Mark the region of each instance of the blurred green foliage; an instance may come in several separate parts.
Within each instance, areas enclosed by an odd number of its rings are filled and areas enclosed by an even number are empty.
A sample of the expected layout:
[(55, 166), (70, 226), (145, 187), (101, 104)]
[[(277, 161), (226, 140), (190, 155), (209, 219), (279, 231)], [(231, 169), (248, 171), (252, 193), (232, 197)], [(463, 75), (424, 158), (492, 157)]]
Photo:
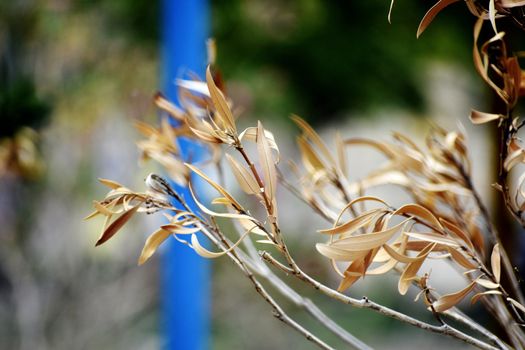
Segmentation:
[(50, 108), (49, 103), (37, 95), (35, 86), (30, 68), (30, 62), (25, 58), (27, 47), (31, 44), (31, 40), (38, 22), (38, 7), (33, 7), (14, 2), (0, 2), (0, 117), (2, 124), (0, 131), (0, 138), (13, 136), (20, 129), (25, 126), (36, 128), (42, 125), (46, 121)]
[(446, 60), (470, 64), (472, 42), (471, 25), (464, 23), (471, 18), (465, 6), (457, 4), (446, 9), (446, 16), (439, 16), (419, 41), (415, 35), (420, 19), (435, 1), (397, 1), (392, 14), (392, 25), (386, 20), (390, 1), (302, 0), (292, 2), (283, 0), (213, 1), (213, 31), (218, 43), (219, 55), (219, 64), (225, 72), (226, 79), (245, 81), (255, 87), (256, 113), (267, 115), (286, 115), (292, 112), (304, 114), (306, 118), (325, 118), (335, 116), (346, 111), (366, 111), (379, 107), (390, 107), (407, 108), (417, 112), (424, 111), (424, 104), (420, 90), (422, 83), (420, 78), (426, 60)]

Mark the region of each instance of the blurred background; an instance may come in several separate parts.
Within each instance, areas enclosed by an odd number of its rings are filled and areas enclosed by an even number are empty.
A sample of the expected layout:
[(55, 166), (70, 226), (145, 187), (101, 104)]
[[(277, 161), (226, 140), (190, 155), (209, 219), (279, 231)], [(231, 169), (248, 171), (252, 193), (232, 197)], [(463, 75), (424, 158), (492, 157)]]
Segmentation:
[[(109, 178), (141, 190), (144, 176), (156, 168), (150, 163), (140, 168), (135, 143), (140, 137), (131, 124), (137, 119), (154, 123), (157, 116), (151, 100), (160, 82), (160, 1), (122, 0), (0, 0), (0, 265), (0, 349), (154, 349), (162, 347), (159, 302), (159, 265), (157, 256), (140, 268), (135, 265), (146, 236), (159, 223), (153, 218), (141, 216), (103, 248), (93, 248), (103, 222), (81, 220), (90, 212), (92, 199), (102, 198), (106, 190), (96, 182), (97, 177)], [(345, 136), (364, 136), (387, 140), (391, 129), (415, 136), (419, 143), (432, 120), (447, 128), (456, 128), (458, 120), (466, 126), (475, 155), (491, 154), (487, 130), (482, 127), (471, 128), (467, 119), (471, 106), (484, 110), (488, 96), (471, 64), (473, 18), (461, 3), (446, 9), (418, 41), (415, 36), (419, 20), (435, 1), (397, 1), (390, 25), (386, 19), (390, 1), (310, 0), (211, 0), (211, 30), (218, 47), (218, 64), (223, 73), (230, 96), (243, 111), (243, 125), (253, 124), (259, 118), (276, 134), (284, 154), (294, 157), (290, 112), (303, 116), (324, 134), (337, 129)], [(213, 264), (210, 316), (212, 320), (210, 349), (312, 348), (310, 344), (272, 317), (269, 307), (257, 297), (249, 284), (227, 259), (217, 259)], [(366, 311), (344, 309), (328, 300), (316, 298), (317, 302), (348, 329), (376, 348), (402, 349), (407, 341), (413, 346), (458, 348), (458, 344), (408, 327)], [(319, 240), (311, 230), (322, 225), (307, 216), (285, 226), (297, 258), (307, 271), (336, 286), (328, 263), (313, 254), (313, 243)], [(351, 294), (358, 297), (364, 294), (383, 303), (422, 317), (428, 317), (420, 305), (397, 295), (395, 279), (376, 281), (371, 278), (359, 283)], [(485, 186), (490, 180), (485, 158), (474, 158), (476, 183)], [(314, 327), (306, 315), (285, 303), (291, 315)], [(342, 347), (336, 338), (328, 340), (334, 347)], [(312, 298), (310, 289), (294, 284)], [(361, 165), (353, 175), (364, 176)]]

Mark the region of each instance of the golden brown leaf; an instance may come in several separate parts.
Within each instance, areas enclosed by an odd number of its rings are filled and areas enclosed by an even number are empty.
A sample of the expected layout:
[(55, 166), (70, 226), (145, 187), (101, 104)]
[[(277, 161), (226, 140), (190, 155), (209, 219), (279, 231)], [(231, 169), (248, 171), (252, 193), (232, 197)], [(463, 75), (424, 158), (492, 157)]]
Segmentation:
[(447, 310), (453, 307), (459, 303), (467, 294), (471, 292), (477, 283), (473, 282), (466, 287), (460, 291), (442, 296), (436, 301), (433, 303), (433, 307), (436, 312), (442, 312)]
[(433, 20), (437, 14), (443, 10), (444, 8), (453, 3), (458, 1), (460, 0), (439, 0), (425, 15), (421, 21), (418, 28), (416, 37), (419, 38), (419, 37)]
[(97, 241), (95, 246), (99, 246), (108, 240), (116, 234), (129, 220), (132, 216), (136, 213), (140, 206), (139, 203), (132, 208), (126, 211), (105, 229), (101, 236)]
[(416, 276), (421, 266), (428, 255), (434, 248), (436, 245), (436, 243), (430, 243), (422, 250), (420, 252), (417, 256), (418, 260), (407, 264), (400, 277), (398, 283), (398, 290), (401, 295), (405, 295), (412, 281)]

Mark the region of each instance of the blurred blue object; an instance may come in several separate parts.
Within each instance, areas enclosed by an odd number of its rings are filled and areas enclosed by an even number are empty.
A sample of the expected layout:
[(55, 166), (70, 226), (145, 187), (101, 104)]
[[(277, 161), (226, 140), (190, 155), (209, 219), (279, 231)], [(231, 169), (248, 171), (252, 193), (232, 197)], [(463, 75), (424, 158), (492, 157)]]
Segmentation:
[[(163, 349), (168, 350), (180, 349), (189, 350), (201, 350), (209, 348), (209, 317), (210, 301), (209, 284), (210, 267), (209, 262), (197, 255), (194, 251), (172, 239), (166, 242), (167, 247), (163, 251), (161, 261), (161, 317), (164, 336)], [(191, 71), (204, 77), (206, 62), (206, 43), (209, 27), (209, 9), (207, 0), (163, 0), (161, 8), (162, 30), (162, 60), (161, 81), (163, 92), (170, 101), (178, 102), (175, 80), (183, 72)], [(203, 152), (186, 140), (180, 143), (184, 154), (194, 160)], [(176, 188), (186, 199), (190, 196), (187, 189)]]

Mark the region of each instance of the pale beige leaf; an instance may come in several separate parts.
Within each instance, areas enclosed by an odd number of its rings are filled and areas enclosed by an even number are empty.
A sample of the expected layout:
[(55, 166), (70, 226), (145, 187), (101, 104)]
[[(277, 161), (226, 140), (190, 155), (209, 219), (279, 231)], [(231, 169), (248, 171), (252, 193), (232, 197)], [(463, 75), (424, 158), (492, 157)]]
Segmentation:
[(423, 249), (420, 252), (417, 256), (418, 260), (407, 264), (400, 277), (398, 283), (398, 290), (401, 295), (405, 295), (406, 294), (411, 283), (414, 278), (419, 270), (424, 261), (428, 255), (435, 247), (437, 243), (430, 243)]
[(357, 217), (350, 220), (338, 226), (328, 229), (318, 230), (319, 233), (332, 235), (337, 234), (347, 233), (345, 234), (350, 234), (367, 225), (375, 218), (380, 214), (384, 212), (384, 210), (378, 209), (374, 209), (361, 214)]
[(499, 114), (495, 114), (482, 112), (476, 110), (472, 110), (470, 115), (470, 119), (473, 124), (482, 124), (493, 121), (498, 120), (503, 117)]
[(501, 271), (501, 258), (500, 253), (499, 244), (496, 244), (493, 249), (491, 256), (491, 266), (492, 272), (496, 281), (496, 282), (500, 283)]
[(222, 256), (230, 252), (238, 246), (242, 241), (251, 231), (249, 230), (242, 235), (236, 243), (232, 245), (227, 249), (220, 252), (213, 252), (203, 247), (198, 240), (197, 235), (193, 234), (191, 237), (191, 243), (194, 250), (201, 256), (207, 258), (217, 258)]
[(222, 92), (216, 85), (212, 76), (210, 66), (208, 66), (206, 72), (206, 80), (212, 101), (224, 124), (231, 133), (236, 133), (236, 129), (235, 122), (233, 115), (230, 108), (227, 103), (225, 98)]
[(303, 134), (297, 138), (297, 143), (302, 156), (302, 160), (305, 167), (309, 172), (314, 173), (320, 171), (326, 171), (326, 167), (308, 142), (305, 136)]
[(124, 188), (124, 186), (119, 183), (112, 180), (102, 178), (98, 178), (98, 181), (108, 187), (112, 189)]
[(500, 0), (501, 7), (502, 6), (506, 8), (510, 8), (522, 6), (525, 6), (525, 0)]
[(499, 288), (500, 285), (489, 280), (483, 278), (479, 278), (475, 280), (476, 283), (488, 289), (494, 289)]
[(93, 204), (94, 206), (97, 211), (106, 216), (110, 215), (114, 215), (118, 213), (116, 212), (111, 210), (99, 202), (95, 200), (94, 199)]
[(144, 264), (155, 252), (160, 244), (164, 242), (171, 234), (170, 232), (161, 228), (150, 235), (146, 241), (141, 253), (138, 261), (138, 265)]
[(331, 259), (338, 261), (352, 261), (358, 258), (365, 256), (368, 252), (367, 250), (357, 251), (351, 251), (321, 243), (317, 243), (316, 248), (319, 253)]
[(381, 247), (385, 243), (395, 234), (398, 232), (409, 219), (408, 219), (390, 228), (382, 231), (352, 236), (337, 240), (330, 244), (331, 246), (349, 251), (359, 251), (368, 250)]
[[(254, 142), (256, 142), (257, 138), (257, 127), (249, 127), (244, 130), (239, 136), (239, 140), (243, 141), (244, 140), (248, 140)], [(272, 148), (276, 153), (277, 157), (277, 161), (278, 163), (279, 155), (279, 149), (275, 140), (274, 136), (270, 131), (266, 130), (264, 130), (264, 134), (271, 149)]]
[(459, 303), (462, 299), (472, 291), (477, 283), (473, 282), (466, 287), (460, 291), (442, 296), (436, 301), (433, 303), (433, 307), (436, 312), (442, 312), (447, 310), (453, 307)]
[(132, 216), (136, 213), (140, 206), (140, 203), (132, 208), (126, 211), (108, 226), (104, 231), (101, 236), (97, 241), (95, 246), (99, 246), (108, 240), (116, 234), (129, 220)]
[(522, 312), (525, 313), (525, 306), (524, 306), (520, 303), (514, 299), (509, 297), (507, 299), (508, 301)]
[(97, 210), (84, 217), (83, 220), (86, 221), (96, 216), (101, 214), (100, 211)]
[(275, 194), (277, 182), (277, 176), (275, 166), (273, 159), (272, 153), (267, 140), (264, 134), (264, 129), (262, 124), (259, 120), (257, 131), (257, 142), (256, 140), (260, 164), (264, 175), (265, 193), (271, 203), (275, 197)]
[(228, 206), (231, 206), (231, 201), (224, 197), (216, 197), (218, 198), (214, 198), (211, 202), (212, 204)]
[(399, 262), (405, 263), (409, 263), (414, 262), (420, 260), (420, 257), (411, 257), (398, 252), (388, 244), (385, 244), (382, 246), (389, 255), (394, 259)]
[(470, 270), (478, 267), (479, 266), (471, 261), (466, 257), (462, 253), (455, 249), (447, 246), (447, 249), (451, 256), (454, 261), (465, 268)]
[(525, 150), (520, 148), (508, 154), (504, 161), (504, 167), (506, 171), (510, 171), (513, 167), (520, 163), (523, 163), (525, 160)]
[(430, 233), (408, 232), (404, 232), (404, 234), (410, 237), (423, 241), (434, 243), (438, 243), (442, 245), (454, 248), (458, 248), (459, 244), (453, 240), (438, 234)]
[(165, 111), (178, 120), (182, 121), (184, 118), (184, 113), (181, 109), (170, 102), (159, 92), (155, 95), (154, 101), (155, 103), (160, 109)]
[(495, 33), (499, 33), (498, 32), (496, 25), (496, 17), (495, 0), (489, 0), (489, 4), (488, 15), (492, 26)]
[(467, 234), (456, 225), (440, 217), (440, 221), (447, 230), (467, 244), (469, 248), (474, 249), (474, 246), (471, 240)]
[(196, 197), (193, 192), (192, 186), (190, 184), (189, 188), (193, 198), (198, 207), (205, 213), (211, 216), (217, 217), (221, 217), (231, 219), (241, 219), (254, 220), (251, 216), (243, 214), (227, 213), (221, 213), (213, 211), (208, 208), (201, 203)]
[(417, 35), (418, 39), (419, 37), (433, 20), (438, 13), (444, 9), (444, 8), (453, 3), (458, 1), (460, 0), (439, 0), (425, 15), (421, 21), (418, 28), (416, 37)]
[(348, 139), (344, 141), (345, 145), (350, 145), (348, 146), (357, 145), (368, 146), (374, 148), (384, 154), (386, 157), (391, 158), (395, 158), (396, 156), (395, 152), (394, 152), (388, 144), (369, 139), (361, 138), (351, 138), (353, 139)]
[(234, 198), (228, 191), (211, 179), (199, 169), (192, 165), (187, 163), (184, 163), (186, 167), (187, 167), (194, 172), (200, 176), (226, 198), (231, 201), (233, 206), (237, 209), (243, 208), (242, 207)]
[(233, 173), (242, 190), (248, 194), (255, 194), (257, 195), (261, 193), (261, 189), (260, 189), (258, 184), (253, 175), (250, 171), (241, 165), (232, 157), (228, 154), (225, 155), (229, 163)]
[(300, 117), (296, 115), (292, 115), (291, 118), (301, 129), (305, 135), (321, 152), (326, 159), (330, 162), (332, 166), (336, 166), (336, 162), (332, 155), (330, 151), (321, 138), (317, 133), (305, 120)]
[(427, 209), (420, 205), (416, 204), (408, 204), (403, 206), (396, 210), (393, 214), (396, 215), (411, 215), (423, 220), (430, 224), (435, 228), (443, 229), (442, 225), (435, 215), (433, 214)]
[(250, 220), (242, 219), (238, 219), (239, 224), (246, 230), (250, 230), (251, 232), (260, 236), (268, 236), (268, 233), (255, 223), (254, 221)]

